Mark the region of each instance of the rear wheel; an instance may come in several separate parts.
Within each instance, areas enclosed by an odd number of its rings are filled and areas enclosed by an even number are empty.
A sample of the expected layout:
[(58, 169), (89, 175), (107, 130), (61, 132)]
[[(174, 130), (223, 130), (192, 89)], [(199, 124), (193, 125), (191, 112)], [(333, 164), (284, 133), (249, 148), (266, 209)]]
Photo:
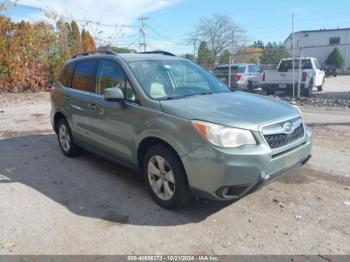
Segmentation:
[(79, 152), (79, 148), (74, 142), (74, 141), (71, 130), (67, 121), (65, 118), (63, 118), (59, 120), (57, 128), (57, 132), (58, 140), (62, 153), (66, 156), (71, 157), (76, 156)]
[(303, 95), (306, 97), (311, 97), (313, 85), (313, 81), (310, 81), (310, 82), (307, 88), (304, 88)]
[(322, 86), (318, 86), (317, 89), (319, 92), (323, 91), (323, 86), (321, 85)]
[(163, 145), (155, 145), (148, 150), (145, 157), (143, 165), (143, 173), (150, 192), (155, 202), (164, 208), (173, 209), (182, 207), (189, 203), (190, 197), (189, 189), (186, 174), (181, 162), (181, 161), (174, 151), (168, 147)]
[(275, 91), (271, 89), (266, 89), (265, 91), (267, 95), (274, 95), (275, 93)]

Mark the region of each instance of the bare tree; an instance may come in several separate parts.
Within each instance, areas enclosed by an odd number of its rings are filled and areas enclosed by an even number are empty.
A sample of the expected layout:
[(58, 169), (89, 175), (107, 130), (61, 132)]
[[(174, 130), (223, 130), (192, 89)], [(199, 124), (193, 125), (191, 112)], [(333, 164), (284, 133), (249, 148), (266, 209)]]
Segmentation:
[(192, 34), (191, 39), (197, 39), (200, 41), (206, 41), (211, 52), (215, 58), (219, 55), (226, 49), (232, 51), (237, 49), (245, 40), (245, 31), (239, 26), (235, 24), (229, 16), (225, 15), (217, 15), (217, 14), (210, 17), (201, 19), (198, 24), (195, 28)]

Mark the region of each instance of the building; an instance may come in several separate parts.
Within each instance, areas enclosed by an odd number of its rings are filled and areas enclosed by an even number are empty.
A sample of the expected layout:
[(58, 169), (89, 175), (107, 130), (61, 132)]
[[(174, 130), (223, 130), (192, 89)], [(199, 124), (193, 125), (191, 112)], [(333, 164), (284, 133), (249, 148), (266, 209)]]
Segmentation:
[[(317, 57), (323, 67), (325, 64), (326, 59), (336, 46), (339, 50), (344, 59), (344, 65), (340, 72), (346, 73), (350, 74), (350, 28), (339, 28), (337, 29), (327, 29), (313, 30), (294, 32), (295, 42), (294, 40), (295, 48), (295, 56), (299, 56), (300, 49), (303, 57)], [(292, 55), (292, 37), (291, 33), (285, 41), (285, 46)]]

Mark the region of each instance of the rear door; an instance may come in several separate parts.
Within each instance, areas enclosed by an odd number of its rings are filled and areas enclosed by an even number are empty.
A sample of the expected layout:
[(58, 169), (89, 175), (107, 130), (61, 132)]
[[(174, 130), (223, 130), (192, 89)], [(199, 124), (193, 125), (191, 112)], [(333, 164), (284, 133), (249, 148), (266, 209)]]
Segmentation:
[(96, 68), (96, 60), (86, 60), (77, 62), (72, 80), (71, 88), (68, 88), (65, 93), (65, 98), (66, 102), (69, 106), (70, 116), (70, 122), (72, 131), (75, 137), (79, 139), (89, 140), (89, 131), (88, 118), (91, 111), (91, 107), (93, 107), (94, 85), (94, 75)]
[(253, 86), (258, 86), (262, 80), (261, 70), (257, 65), (253, 64), (252, 65), (248, 65), (248, 81), (250, 81), (251, 82)]

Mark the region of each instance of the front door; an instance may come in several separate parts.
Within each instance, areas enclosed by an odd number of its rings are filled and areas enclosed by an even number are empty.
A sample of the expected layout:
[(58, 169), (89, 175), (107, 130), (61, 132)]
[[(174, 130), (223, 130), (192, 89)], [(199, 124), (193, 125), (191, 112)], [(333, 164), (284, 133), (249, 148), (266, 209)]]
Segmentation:
[[(94, 100), (94, 107), (89, 115), (90, 136), (94, 143), (103, 151), (116, 156), (121, 159), (125, 160), (129, 162), (133, 162), (136, 145), (135, 137), (138, 128), (142, 123), (143, 114), (141, 106), (137, 103), (136, 95), (120, 65), (114, 61), (101, 59), (98, 64), (96, 75), (95, 89), (96, 93)], [(102, 95), (105, 88), (118, 87), (122, 89), (125, 98), (125, 102), (106, 101)]]

